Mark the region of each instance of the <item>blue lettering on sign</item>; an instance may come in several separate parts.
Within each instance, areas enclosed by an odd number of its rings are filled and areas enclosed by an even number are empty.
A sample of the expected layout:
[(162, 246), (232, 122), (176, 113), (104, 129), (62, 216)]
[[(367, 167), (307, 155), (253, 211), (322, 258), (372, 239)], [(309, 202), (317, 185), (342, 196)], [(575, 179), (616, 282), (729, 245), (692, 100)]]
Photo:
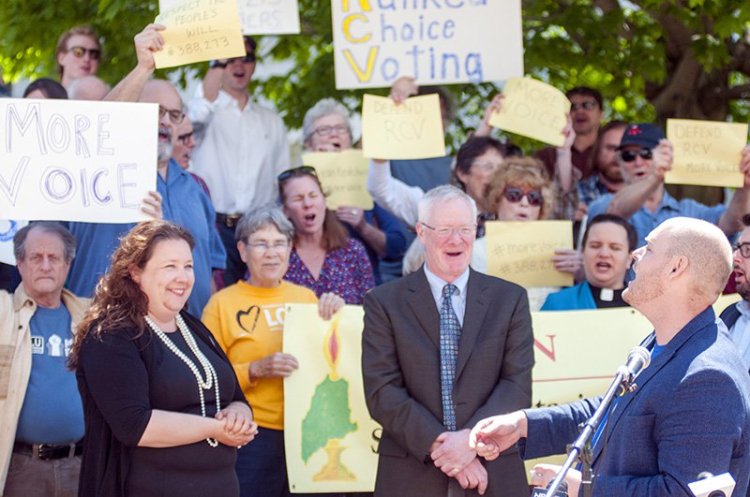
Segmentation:
[(5, 231), (0, 231), (0, 242), (7, 242), (13, 239), (14, 235), (18, 230), (18, 222), (11, 220), (5, 220), (8, 224), (8, 229)]

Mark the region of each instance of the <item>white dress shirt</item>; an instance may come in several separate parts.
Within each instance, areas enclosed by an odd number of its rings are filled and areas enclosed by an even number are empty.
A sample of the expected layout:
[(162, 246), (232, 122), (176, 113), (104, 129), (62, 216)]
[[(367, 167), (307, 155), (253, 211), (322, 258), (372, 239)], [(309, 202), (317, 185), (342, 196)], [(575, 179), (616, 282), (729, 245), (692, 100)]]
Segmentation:
[(742, 358), (746, 368), (750, 370), (750, 305), (746, 300), (742, 300), (736, 304), (737, 310), (741, 313), (729, 332), (732, 339), (737, 346), (740, 357)]

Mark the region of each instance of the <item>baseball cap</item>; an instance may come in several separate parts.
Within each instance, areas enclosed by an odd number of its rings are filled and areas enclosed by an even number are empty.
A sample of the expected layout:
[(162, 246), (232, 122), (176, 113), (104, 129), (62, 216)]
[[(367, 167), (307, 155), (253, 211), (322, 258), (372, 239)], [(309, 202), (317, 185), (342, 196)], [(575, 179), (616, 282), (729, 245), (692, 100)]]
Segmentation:
[(658, 126), (647, 123), (641, 124), (631, 124), (627, 126), (618, 149), (619, 150), (628, 145), (636, 145), (647, 148), (652, 149), (656, 147), (661, 139), (665, 138), (663, 131)]

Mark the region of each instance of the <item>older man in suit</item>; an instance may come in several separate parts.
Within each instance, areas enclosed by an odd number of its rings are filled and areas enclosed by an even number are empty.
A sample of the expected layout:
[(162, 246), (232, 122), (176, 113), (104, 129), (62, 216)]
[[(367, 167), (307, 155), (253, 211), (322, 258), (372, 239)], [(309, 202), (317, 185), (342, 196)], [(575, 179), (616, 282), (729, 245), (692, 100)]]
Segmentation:
[[(592, 496), (689, 496), (688, 483), (696, 480), (700, 472), (723, 473), (729, 471), (736, 481), (734, 495), (746, 495), (750, 475), (750, 377), (723, 326), (718, 326), (712, 306), (723, 288), (732, 266), (731, 248), (720, 229), (707, 222), (683, 217), (667, 220), (646, 237), (647, 245), (634, 252), (636, 276), (623, 294), (623, 298), (646, 316), (655, 328), (650, 364), (637, 379), (638, 389), (619, 397), (594, 438)], [(527, 410), (482, 420), (471, 432), (471, 441), (480, 455), (492, 459), (503, 449), (519, 441), (522, 455), (531, 458), (562, 452), (578, 433), (578, 424), (589, 417), (602, 399), (594, 398), (559, 407)], [(578, 495), (576, 479), (570, 478), (571, 495)], [(538, 483), (546, 485), (548, 478), (537, 470)]]
[(469, 496), (486, 494), (492, 496), (515, 496), (528, 494), (524, 468), (514, 451), (490, 463), (479, 460), (468, 444), (469, 430), (477, 421), (495, 412), (510, 412), (530, 405), (533, 340), (527, 296), (523, 289), (511, 283), (473, 271), (469, 267), (476, 230), (476, 206), (469, 196), (452, 186), (442, 186), (429, 191), (419, 203), (417, 233), (426, 249), (426, 262), (422, 269), (399, 280), (377, 287), (367, 294), (364, 301), (363, 370), (366, 400), (372, 417), (383, 425), (375, 496)]

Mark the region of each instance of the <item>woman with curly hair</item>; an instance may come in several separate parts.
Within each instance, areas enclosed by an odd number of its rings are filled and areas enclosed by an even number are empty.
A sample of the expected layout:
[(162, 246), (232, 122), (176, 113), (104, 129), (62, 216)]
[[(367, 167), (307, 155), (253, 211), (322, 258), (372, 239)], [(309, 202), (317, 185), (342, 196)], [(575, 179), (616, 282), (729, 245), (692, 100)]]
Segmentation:
[(237, 449), (253, 440), (257, 428), (231, 365), (206, 328), (196, 319), (183, 310), (194, 284), (192, 251), (194, 240), (185, 229), (165, 221), (151, 221), (137, 224), (121, 241), (112, 258), (111, 267), (97, 287), (92, 306), (80, 324), (71, 355), (71, 366), (75, 368), (84, 408), (85, 433), (79, 497), (141, 497), (175, 495), (186, 497), (211, 495), (234, 496), (239, 494), (234, 467)]

